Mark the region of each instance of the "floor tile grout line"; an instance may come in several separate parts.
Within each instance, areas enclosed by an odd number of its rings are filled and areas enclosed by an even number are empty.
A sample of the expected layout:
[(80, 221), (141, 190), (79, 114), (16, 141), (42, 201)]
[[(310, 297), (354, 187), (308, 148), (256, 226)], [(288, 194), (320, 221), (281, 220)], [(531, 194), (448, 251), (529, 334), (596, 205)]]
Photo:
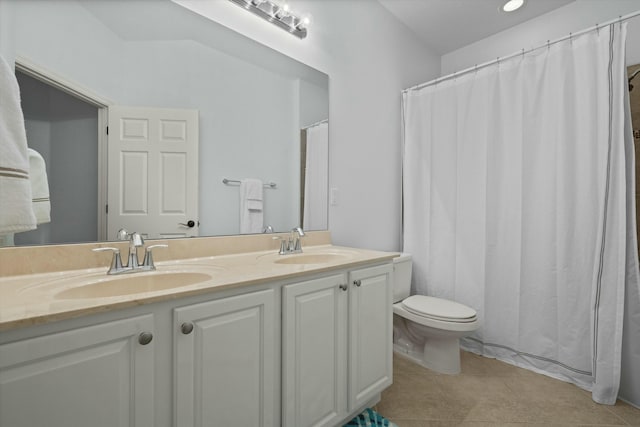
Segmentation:
[(625, 426), (629, 426), (632, 425), (614, 411), (609, 407), (612, 405), (603, 405), (607, 411), (608, 411), (623, 422)]
[[(494, 385), (514, 395), (521, 391), (519, 385), (528, 383), (528, 375), (522, 375), (518, 371), (506, 372), (490, 372), (495, 370), (500, 371), (499, 367), (495, 366), (492, 361), (487, 364), (480, 363), (486, 359), (471, 359), (471, 367), (472, 373), (466, 373), (463, 359), (463, 373), (459, 376), (474, 380), (471, 384), (483, 381), (490, 378), (495, 380)], [(417, 414), (406, 413), (398, 417), (388, 417), (392, 421), (396, 420), (429, 424), (433, 422), (438, 423), (457, 425), (459, 423), (469, 422), (471, 426), (475, 424), (488, 426), (499, 422), (490, 420), (481, 421), (476, 419), (472, 420), (467, 417), (469, 413), (448, 414), (440, 413), (426, 414), (416, 417)], [(598, 412), (605, 417), (600, 420), (593, 419), (589, 421), (602, 421), (599, 423), (579, 422), (578, 418), (566, 419), (562, 417), (553, 418), (546, 421), (551, 423), (556, 422), (555, 426), (614, 426), (618, 423), (627, 426), (632, 424), (610, 406), (594, 405), (599, 408)], [(399, 362), (397, 372), (403, 372), (405, 379), (422, 378), (426, 381), (432, 383), (437, 387), (444, 386), (449, 376), (445, 375), (428, 375), (407, 365), (406, 360)], [(517, 416), (511, 421), (504, 420), (499, 423), (504, 423), (524, 426), (529, 425), (535, 425), (539, 426), (543, 424), (529, 420), (525, 420)], [(568, 392), (568, 396), (580, 397), (580, 403), (585, 397), (593, 404), (592, 400), (588, 398), (588, 393), (574, 386), (576, 391)], [(552, 377), (540, 376), (551, 381), (550, 386), (557, 382), (564, 384), (561, 380)], [(482, 419), (488, 414), (478, 413), (471, 418), (475, 418), (479, 415)], [(573, 399), (568, 399), (567, 403), (572, 404)], [(517, 399), (522, 403), (526, 404), (522, 399)], [(455, 381), (449, 386), (456, 386)], [(542, 374), (532, 374), (537, 377)], [(606, 420), (609, 424), (601, 423)], [(402, 367), (407, 368), (404, 373)], [(388, 408), (392, 411), (393, 405)], [(491, 415), (487, 418), (496, 418)], [(633, 417), (632, 411), (629, 416)], [(461, 414), (465, 418), (460, 418)], [(523, 368), (513, 367), (517, 369)]]

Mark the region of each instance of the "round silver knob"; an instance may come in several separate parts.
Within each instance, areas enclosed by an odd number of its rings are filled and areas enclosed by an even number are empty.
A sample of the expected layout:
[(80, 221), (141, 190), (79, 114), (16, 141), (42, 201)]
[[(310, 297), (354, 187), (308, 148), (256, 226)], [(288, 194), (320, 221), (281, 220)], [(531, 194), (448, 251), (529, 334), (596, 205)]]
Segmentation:
[(340, 287), (339, 288), (344, 291), (347, 291), (348, 288), (346, 284), (342, 284), (338, 286)]
[(148, 332), (144, 332), (139, 335), (138, 340), (141, 345), (146, 345), (150, 343), (152, 341), (153, 337), (152, 333)]
[(181, 332), (186, 335), (190, 334), (193, 331), (194, 327), (193, 323), (187, 322), (181, 324)]
[(361, 285), (361, 280), (354, 280), (353, 283), (355, 286), (360, 287)]

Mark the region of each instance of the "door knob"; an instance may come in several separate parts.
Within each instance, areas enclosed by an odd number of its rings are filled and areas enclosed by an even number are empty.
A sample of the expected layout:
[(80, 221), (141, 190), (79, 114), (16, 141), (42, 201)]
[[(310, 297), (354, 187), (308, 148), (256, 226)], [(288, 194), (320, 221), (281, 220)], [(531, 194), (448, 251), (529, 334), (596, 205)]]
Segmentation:
[(196, 225), (195, 221), (191, 220), (190, 220), (186, 222), (188, 223), (180, 223), (178, 224), (186, 227), (191, 228), (192, 228)]
[(353, 283), (355, 286), (360, 287), (361, 285), (361, 280), (354, 280)]

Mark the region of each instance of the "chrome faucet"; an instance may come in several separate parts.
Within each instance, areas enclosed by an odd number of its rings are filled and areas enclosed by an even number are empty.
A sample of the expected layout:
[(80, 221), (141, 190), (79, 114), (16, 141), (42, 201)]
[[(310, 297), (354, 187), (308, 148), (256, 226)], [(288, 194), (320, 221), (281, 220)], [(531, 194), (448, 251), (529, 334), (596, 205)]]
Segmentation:
[(134, 233), (129, 234), (129, 251), (128, 262), (127, 266), (131, 269), (137, 269), (139, 266), (139, 261), (137, 251), (137, 247), (144, 247), (144, 240), (140, 234), (136, 232), (132, 232)]
[(139, 263), (137, 248), (144, 246), (144, 240), (138, 232), (129, 233), (124, 229), (120, 229), (117, 236), (119, 240), (129, 240), (129, 247), (128, 262), (126, 266), (122, 264), (120, 249), (113, 247), (96, 248), (92, 250), (96, 252), (109, 251), (113, 251), (113, 256), (110, 268), (107, 273), (110, 275), (130, 273), (141, 271), (151, 271), (156, 269), (153, 261), (152, 250), (159, 247), (169, 247), (165, 244), (160, 244), (148, 246), (145, 251), (145, 255), (142, 264)]
[(296, 227), (291, 230), (289, 240), (289, 246), (290, 252), (295, 253), (302, 253), (301, 238), (305, 236), (305, 233), (301, 227)]
[(302, 252), (301, 237), (305, 236), (304, 230), (300, 227), (294, 227), (291, 231), (287, 239), (280, 237), (275, 237), (272, 239), (280, 239), (281, 241), (280, 249), (278, 253), (281, 255), (300, 253)]

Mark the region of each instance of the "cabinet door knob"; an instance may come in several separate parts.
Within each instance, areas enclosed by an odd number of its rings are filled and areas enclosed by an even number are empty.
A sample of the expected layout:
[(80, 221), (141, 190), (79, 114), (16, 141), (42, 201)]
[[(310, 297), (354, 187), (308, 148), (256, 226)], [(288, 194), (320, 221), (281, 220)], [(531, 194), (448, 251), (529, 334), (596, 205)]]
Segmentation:
[(142, 345), (146, 345), (150, 343), (152, 341), (153, 337), (152, 333), (148, 332), (143, 332), (139, 335), (138, 340), (138, 342)]
[(186, 335), (190, 334), (193, 331), (194, 327), (193, 323), (189, 322), (184, 322), (186, 323), (182, 323), (181, 328), (181, 332)]
[(339, 287), (341, 290), (346, 291), (347, 291), (348, 288), (346, 284), (340, 284)]
[(361, 285), (361, 280), (354, 280), (353, 283), (355, 286), (360, 287)]

